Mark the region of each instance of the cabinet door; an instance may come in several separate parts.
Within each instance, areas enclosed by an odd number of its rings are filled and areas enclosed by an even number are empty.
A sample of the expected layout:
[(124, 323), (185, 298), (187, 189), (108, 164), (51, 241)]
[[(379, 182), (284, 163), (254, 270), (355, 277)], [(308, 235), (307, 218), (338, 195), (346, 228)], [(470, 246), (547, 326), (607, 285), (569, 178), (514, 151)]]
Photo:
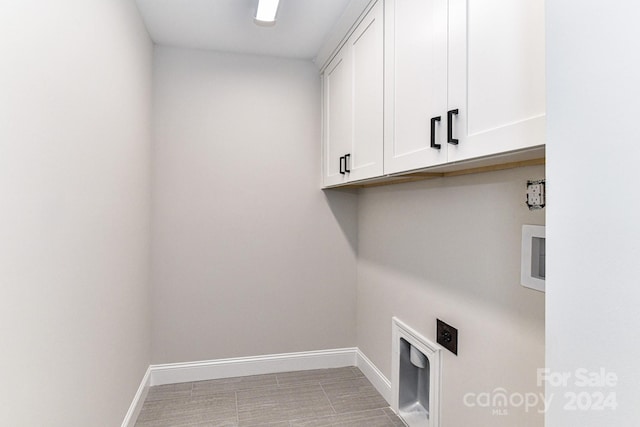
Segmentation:
[[(447, 162), (446, 125), (447, 91), (447, 0), (387, 0), (385, 11), (385, 127), (384, 170), (385, 174), (420, 168)], [(441, 117), (440, 121), (435, 123), (435, 143), (440, 145), (440, 149), (431, 147), (431, 120), (435, 117)]]
[(353, 137), (349, 160), (349, 181), (358, 180), (383, 175), (383, 134), (384, 42), (383, 1), (378, 1), (361, 22), (348, 41), (353, 69)]
[(346, 155), (351, 150), (353, 122), (352, 115), (353, 108), (352, 101), (352, 66), (349, 49), (343, 48), (327, 67), (323, 75), (324, 127), (324, 149), (323, 180), (324, 186), (336, 185), (347, 181), (348, 176), (339, 172), (345, 168), (341, 163), (340, 158)]
[(449, 161), (455, 161), (537, 146), (545, 143), (545, 67), (544, 0), (449, 0), (449, 51), (448, 110), (458, 109), (458, 114), (453, 117), (453, 138), (460, 140), (457, 146), (449, 145)]

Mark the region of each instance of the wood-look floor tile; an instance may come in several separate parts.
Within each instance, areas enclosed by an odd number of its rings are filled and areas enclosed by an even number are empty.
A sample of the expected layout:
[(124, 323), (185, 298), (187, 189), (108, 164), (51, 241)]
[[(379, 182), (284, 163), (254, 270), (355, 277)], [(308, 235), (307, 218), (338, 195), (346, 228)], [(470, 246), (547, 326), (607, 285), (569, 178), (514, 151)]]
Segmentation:
[(278, 382), (278, 384), (283, 385), (310, 383), (325, 383), (345, 380), (357, 378), (358, 376), (352, 367), (343, 367), (345, 368), (324, 369), (292, 372), (280, 373), (276, 374)]
[(136, 426), (159, 425), (184, 425), (202, 423), (210, 423), (216, 425), (228, 426), (237, 424), (237, 419), (236, 396), (234, 392), (195, 398), (179, 399), (145, 402), (138, 418)]
[(145, 421), (140, 423), (136, 423), (136, 427), (238, 427), (237, 423), (234, 421), (206, 421), (198, 420), (198, 417), (193, 417), (180, 420), (169, 419)]
[(277, 385), (276, 374), (270, 374), (266, 375), (260, 375), (241, 377), (221, 379), (193, 382), (192, 397), (201, 396), (205, 396), (211, 394), (258, 388), (258, 387), (273, 386)]
[(289, 421), (282, 421), (278, 422), (269, 422), (265, 423), (261, 422), (254, 424), (244, 424), (246, 423), (240, 424), (244, 427), (290, 427), (290, 425)]
[(179, 383), (177, 384), (170, 384), (150, 387), (149, 392), (145, 401), (151, 401), (173, 399), (182, 398), (186, 398), (191, 397), (192, 383)]
[(382, 415), (384, 416), (375, 417), (364, 420), (360, 420), (352, 422), (338, 423), (334, 424), (335, 427), (394, 427), (394, 425), (390, 419), (386, 415)]
[(361, 370), (357, 367), (353, 366), (354, 367), (350, 367), (356, 377), (363, 377), (365, 376)]
[(271, 422), (278, 422), (307, 417), (317, 417), (334, 414), (330, 403), (320, 385), (307, 383), (303, 385), (293, 386), (265, 387), (258, 389), (237, 391), (238, 416), (239, 426), (246, 426)]
[(366, 421), (383, 417), (387, 417), (385, 413), (382, 409), (373, 409), (375, 410), (362, 411), (344, 414), (333, 415), (314, 418), (307, 418), (290, 421), (291, 427), (323, 427), (339, 425), (361, 425), (357, 423), (365, 423)]
[(406, 427), (406, 425), (402, 419), (389, 407), (388, 407), (383, 409), (383, 410), (392, 422), (394, 426), (399, 427)]
[(158, 386), (151, 388), (135, 427), (251, 427), (255, 426), (272, 427), (319, 427), (323, 426), (400, 427), (405, 426), (357, 367), (342, 368), (283, 373)]
[(366, 378), (356, 378), (356, 379), (337, 382), (333, 382), (321, 385), (330, 401), (337, 414), (389, 407), (388, 404)]

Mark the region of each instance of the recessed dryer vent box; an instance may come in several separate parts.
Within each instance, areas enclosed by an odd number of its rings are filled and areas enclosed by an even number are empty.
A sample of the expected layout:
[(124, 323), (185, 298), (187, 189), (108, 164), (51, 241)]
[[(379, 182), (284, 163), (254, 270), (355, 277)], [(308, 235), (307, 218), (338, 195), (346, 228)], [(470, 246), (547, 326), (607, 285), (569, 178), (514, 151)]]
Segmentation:
[(535, 225), (523, 225), (522, 232), (521, 271), (521, 284), (526, 287), (540, 291), (545, 292), (546, 260), (546, 249), (545, 226)]

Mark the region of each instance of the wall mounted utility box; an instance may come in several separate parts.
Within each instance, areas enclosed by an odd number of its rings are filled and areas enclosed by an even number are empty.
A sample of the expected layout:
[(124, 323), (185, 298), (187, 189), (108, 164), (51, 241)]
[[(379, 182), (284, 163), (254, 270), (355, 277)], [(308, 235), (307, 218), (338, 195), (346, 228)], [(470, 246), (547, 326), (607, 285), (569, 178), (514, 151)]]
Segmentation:
[(526, 287), (544, 292), (545, 290), (546, 254), (546, 247), (545, 226), (535, 225), (523, 225), (522, 232), (521, 269), (521, 284)]
[(441, 357), (441, 348), (425, 338), (395, 317), (392, 320), (392, 408), (405, 422), (410, 427), (439, 427)]

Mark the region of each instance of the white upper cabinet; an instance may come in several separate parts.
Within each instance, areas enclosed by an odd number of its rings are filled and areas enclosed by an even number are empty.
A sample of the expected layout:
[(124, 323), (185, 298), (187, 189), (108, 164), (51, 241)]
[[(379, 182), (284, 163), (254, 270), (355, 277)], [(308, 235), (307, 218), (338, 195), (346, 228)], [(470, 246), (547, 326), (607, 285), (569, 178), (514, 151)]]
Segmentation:
[(352, 108), (352, 64), (349, 55), (350, 51), (343, 49), (330, 63), (323, 74), (324, 128), (324, 186), (334, 185), (346, 182), (348, 177), (345, 172), (345, 155), (350, 151), (353, 131)]
[(384, 33), (382, 0), (380, 0), (367, 14), (323, 72), (324, 102), (324, 160), (323, 171), (324, 187), (383, 175), (383, 141)]
[(453, 138), (458, 140), (458, 146), (449, 144), (448, 157), (449, 162), (496, 154), (545, 144), (545, 41), (544, 0), (449, 0), (448, 67), (448, 111), (458, 109), (458, 114), (453, 116)]
[(385, 51), (386, 56), (385, 63), (385, 143), (384, 152), (385, 174), (415, 169), (447, 162), (447, 148), (445, 138), (447, 95), (447, 0), (387, 0), (385, 11), (386, 30)]
[(389, 174), (543, 145), (545, 105), (544, 92), (544, 0), (385, 0), (386, 40), (385, 146), (384, 173)]
[(382, 175), (383, 171), (383, 142), (384, 76), (384, 26), (382, 1), (379, 1), (360, 24), (349, 40), (353, 67), (353, 134), (351, 154), (349, 164), (350, 180), (359, 180)]
[[(360, 21), (323, 72), (324, 94), (324, 186), (332, 186), (438, 166), (443, 170), (459, 161), (475, 159), (484, 162), (543, 155), (539, 149), (520, 152), (525, 149), (543, 147), (545, 143), (545, 65), (544, 0), (378, 0)], [(512, 152), (509, 157), (499, 156)]]

